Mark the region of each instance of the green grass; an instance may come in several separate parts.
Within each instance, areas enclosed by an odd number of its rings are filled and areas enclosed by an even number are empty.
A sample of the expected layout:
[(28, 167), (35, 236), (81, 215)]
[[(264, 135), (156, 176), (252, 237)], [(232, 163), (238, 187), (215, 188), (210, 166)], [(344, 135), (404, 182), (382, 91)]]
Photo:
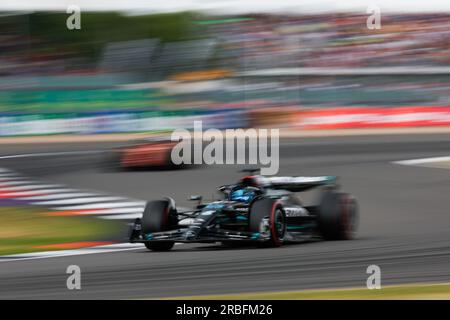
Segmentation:
[(96, 219), (92, 217), (80, 216), (52, 216), (46, 215), (47, 211), (42, 209), (23, 207), (0, 207), (0, 255), (5, 255), (41, 251), (45, 251), (37, 247), (45, 245), (52, 245), (70, 242), (91, 241), (110, 239), (119, 231), (120, 225), (118, 222)]
[(380, 289), (374, 289), (370, 290), (365, 288), (336, 289), (318, 290), (293, 291), (275, 292), (249, 293), (220, 295), (198, 296), (194, 296), (180, 297), (180, 299), (190, 299), (232, 300), (285, 300), (399, 300), (440, 299), (450, 300), (450, 284), (417, 284), (412, 285), (385, 286)]

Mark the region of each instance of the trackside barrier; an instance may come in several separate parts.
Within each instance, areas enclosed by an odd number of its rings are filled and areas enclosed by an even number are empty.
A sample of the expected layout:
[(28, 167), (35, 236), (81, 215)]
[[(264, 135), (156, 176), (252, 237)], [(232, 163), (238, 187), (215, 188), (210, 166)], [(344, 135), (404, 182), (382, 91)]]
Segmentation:
[(19, 136), (42, 135), (71, 134), (133, 133), (172, 130), (180, 128), (192, 129), (194, 121), (202, 120), (204, 129), (213, 128), (220, 129), (258, 127), (296, 128), (304, 130), (326, 129), (411, 127), (450, 126), (450, 106), (428, 107), (382, 107), (378, 108), (362, 107), (347, 107), (312, 109), (302, 110), (296, 106), (285, 107), (253, 109), (213, 110), (168, 114), (145, 112), (121, 112), (97, 114), (58, 114), (54, 115), (42, 114), (23, 115), (0, 114), (0, 136)]
[(170, 115), (165, 115), (160, 113), (144, 112), (129, 112), (70, 114), (58, 114), (4, 115), (0, 114), (0, 136), (19, 136), (42, 135), (69, 134), (92, 134), (115, 133), (132, 133), (173, 130), (180, 128), (191, 129), (195, 121), (202, 120), (204, 129), (213, 128), (223, 129), (230, 128), (244, 128), (249, 126), (246, 112), (242, 110), (208, 110), (188, 113), (174, 112)]
[(365, 107), (351, 108), (347, 107), (316, 109), (301, 111), (297, 113), (296, 127), (302, 129), (337, 129), (360, 128), (371, 128), (404, 127), (450, 126), (450, 106), (440, 106), (436, 107), (432, 107), (397, 107), (373, 108)]

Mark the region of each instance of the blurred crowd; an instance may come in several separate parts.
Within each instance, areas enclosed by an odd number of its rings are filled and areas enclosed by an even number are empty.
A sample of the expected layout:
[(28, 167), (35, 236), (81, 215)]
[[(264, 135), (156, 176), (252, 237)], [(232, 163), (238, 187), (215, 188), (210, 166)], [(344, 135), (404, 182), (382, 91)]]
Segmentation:
[(231, 24), (219, 24), (214, 27), (214, 32), (221, 43), (223, 58), (241, 68), (296, 67), (342, 67), (355, 68), (359, 67), (414, 66), (447, 66), (450, 62), (450, 15), (381, 15), (381, 29), (368, 30), (366, 22), (369, 15), (349, 15), (281, 16), (264, 16)]
[[(203, 39), (191, 41), (163, 42), (158, 39), (143, 39), (129, 43), (123, 41), (115, 43), (103, 43), (97, 58), (83, 56), (68, 46), (60, 46), (27, 32), (26, 19), (23, 26), (18, 28), (17, 19), (4, 22), (0, 17), (0, 74), (52, 74), (66, 72), (95, 72), (118, 71), (119, 67), (129, 66), (139, 62), (141, 69), (151, 71), (159, 78), (164, 78), (170, 73), (189, 70), (210, 68), (218, 65), (230, 67), (237, 71), (247, 70), (286, 67), (343, 67), (350, 68), (367, 67), (408, 66), (413, 67), (448, 66), (450, 61), (450, 15), (442, 14), (412, 15), (381, 15), (381, 29), (369, 30), (366, 25), (367, 15), (336, 14), (332, 15), (279, 16), (267, 15), (251, 16), (239, 19), (229, 19), (217, 20), (217, 23), (199, 24), (191, 30), (191, 37)], [(101, 38), (90, 40), (101, 42)]]

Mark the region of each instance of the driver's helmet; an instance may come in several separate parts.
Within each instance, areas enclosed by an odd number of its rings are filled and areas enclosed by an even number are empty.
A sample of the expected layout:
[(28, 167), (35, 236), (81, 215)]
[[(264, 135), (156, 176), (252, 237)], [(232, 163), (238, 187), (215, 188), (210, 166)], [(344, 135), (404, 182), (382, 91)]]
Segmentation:
[(244, 187), (238, 187), (231, 191), (229, 196), (231, 201), (236, 201), (248, 203), (252, 201), (255, 197), (257, 194), (254, 188)]

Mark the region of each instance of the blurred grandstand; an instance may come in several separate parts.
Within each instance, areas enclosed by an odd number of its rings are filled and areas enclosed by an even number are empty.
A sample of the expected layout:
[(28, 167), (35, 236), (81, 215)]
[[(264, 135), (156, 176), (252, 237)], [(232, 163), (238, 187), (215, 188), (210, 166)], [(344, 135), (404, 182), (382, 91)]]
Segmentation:
[[(83, 30), (70, 31), (65, 28), (66, 15), (57, 13), (2, 13), (0, 20), (0, 135), (146, 131), (170, 129), (177, 126), (184, 126), (195, 117), (209, 117), (211, 126), (219, 127), (265, 125), (271, 121), (288, 126), (289, 113), (309, 108), (348, 107), (448, 106), (450, 102), (450, 14), (383, 15), (382, 30), (368, 30), (366, 26), (367, 15), (346, 14), (289, 16), (277, 15), (206, 16), (202, 14), (184, 13), (142, 16), (126, 16), (116, 13), (88, 13), (83, 15)], [(29, 121), (40, 121), (37, 129), (30, 130)], [(57, 125), (53, 122), (52, 131), (48, 129), (49, 121), (60, 119)], [(87, 127), (79, 128), (81, 123), (90, 123)], [(145, 121), (147, 125), (131, 125)], [(163, 116), (163, 123), (154, 120)]]

